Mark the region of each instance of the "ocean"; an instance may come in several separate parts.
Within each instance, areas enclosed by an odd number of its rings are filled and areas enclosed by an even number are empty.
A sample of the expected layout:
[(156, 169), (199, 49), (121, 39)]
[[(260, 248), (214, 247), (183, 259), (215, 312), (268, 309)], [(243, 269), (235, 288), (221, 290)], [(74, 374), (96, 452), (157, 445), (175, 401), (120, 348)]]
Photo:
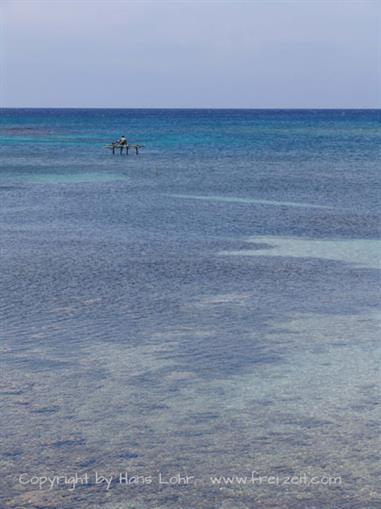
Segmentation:
[[(1, 467), (2, 507), (42, 509), (307, 509), (381, 509), (379, 452), (381, 417), (380, 325), (381, 211), (380, 196), (381, 110), (221, 110), (1, 109), (0, 114), (0, 302), (1, 367), (0, 380), (2, 451)], [(129, 142), (145, 145), (138, 155), (113, 154), (105, 146), (123, 134)]]

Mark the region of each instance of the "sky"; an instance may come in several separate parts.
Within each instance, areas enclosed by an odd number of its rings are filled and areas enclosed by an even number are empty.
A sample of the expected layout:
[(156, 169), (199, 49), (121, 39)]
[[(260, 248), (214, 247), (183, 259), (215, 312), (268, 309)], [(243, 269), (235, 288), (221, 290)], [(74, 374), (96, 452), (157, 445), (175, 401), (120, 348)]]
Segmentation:
[(220, 108), (381, 108), (381, 0), (66, 0), (0, 0), (0, 106), (6, 107)]

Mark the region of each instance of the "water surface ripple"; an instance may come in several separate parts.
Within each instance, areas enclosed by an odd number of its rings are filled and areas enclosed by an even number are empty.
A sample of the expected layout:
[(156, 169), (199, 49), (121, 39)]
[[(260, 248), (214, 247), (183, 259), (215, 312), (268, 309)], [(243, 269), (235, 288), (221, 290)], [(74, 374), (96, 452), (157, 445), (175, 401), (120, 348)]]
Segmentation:
[[(381, 132), (379, 111), (149, 110), (7, 110), (0, 110), (0, 236), (1, 240), (0, 291), (1, 363), (0, 382), (2, 446), (1, 467), (1, 508), (161, 509), (310, 509), (381, 509), (379, 476), (380, 396), (380, 224), (379, 168)], [(71, 490), (65, 484), (49, 489), (19, 482), (19, 476), (72, 474), (89, 475), (89, 482)], [(213, 485), (211, 475), (249, 476), (297, 477), (295, 484), (254, 483)], [(113, 155), (103, 147), (122, 133), (145, 148), (140, 155)], [(198, 482), (187, 485), (158, 485), (158, 472), (165, 476), (177, 474), (193, 476)], [(152, 483), (120, 485), (117, 474), (123, 472), (152, 478)], [(94, 484), (95, 472), (114, 475), (110, 489)], [(329, 476), (342, 478), (341, 484), (328, 484)]]

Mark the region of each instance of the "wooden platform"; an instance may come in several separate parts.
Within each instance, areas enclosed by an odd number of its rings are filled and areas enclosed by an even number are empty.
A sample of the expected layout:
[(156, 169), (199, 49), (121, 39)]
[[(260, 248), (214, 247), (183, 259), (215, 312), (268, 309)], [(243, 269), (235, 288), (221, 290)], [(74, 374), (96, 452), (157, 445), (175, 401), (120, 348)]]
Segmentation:
[(111, 150), (114, 155), (116, 150), (119, 150), (120, 154), (122, 154), (124, 149), (126, 155), (128, 155), (130, 149), (134, 149), (136, 154), (139, 154), (139, 150), (144, 147), (144, 145), (136, 144), (126, 144), (122, 145), (118, 144), (110, 144), (105, 147)]

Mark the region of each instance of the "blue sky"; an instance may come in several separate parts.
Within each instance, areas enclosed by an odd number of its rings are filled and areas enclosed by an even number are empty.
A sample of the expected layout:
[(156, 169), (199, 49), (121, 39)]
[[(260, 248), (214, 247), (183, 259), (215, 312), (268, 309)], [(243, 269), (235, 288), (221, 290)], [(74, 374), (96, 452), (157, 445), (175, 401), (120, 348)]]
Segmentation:
[(353, 108), (381, 108), (381, 2), (377, 0), (290, 0), (210, 1), (185, 0), (181, 1), (79, 0), (0, 0), (1, 26), (1, 43), (0, 58), (1, 70), (0, 95), (2, 107), (144, 107)]

